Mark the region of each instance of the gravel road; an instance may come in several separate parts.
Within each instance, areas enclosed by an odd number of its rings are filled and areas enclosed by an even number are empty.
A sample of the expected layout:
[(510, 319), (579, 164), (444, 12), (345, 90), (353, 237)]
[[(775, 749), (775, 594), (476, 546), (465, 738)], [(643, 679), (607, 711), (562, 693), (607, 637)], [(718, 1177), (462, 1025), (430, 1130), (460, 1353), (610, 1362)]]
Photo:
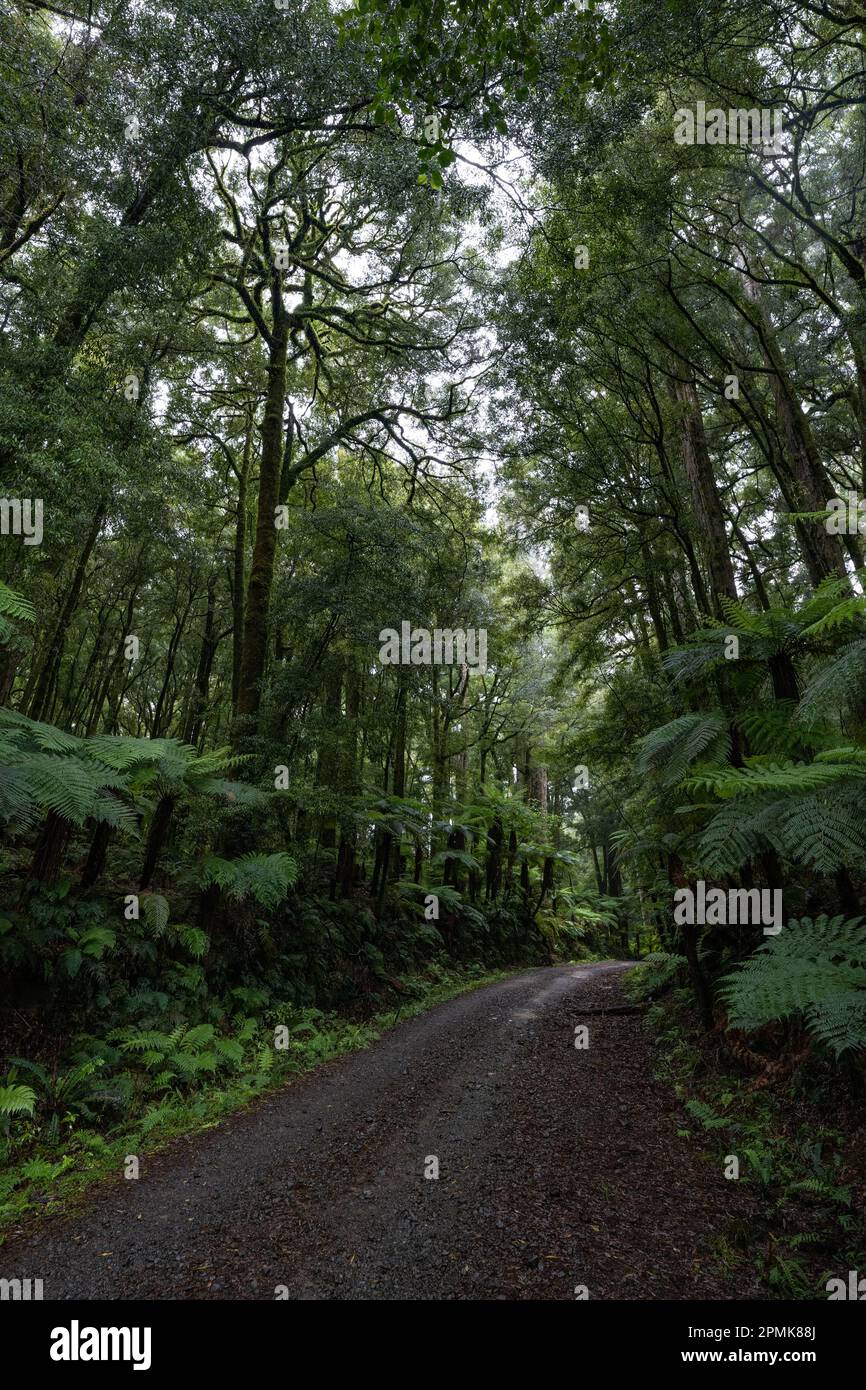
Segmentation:
[[(710, 1254), (710, 1243), (744, 1207), (735, 1185), (675, 1132), (682, 1122), (668, 1088), (652, 1080), (652, 1039), (637, 1014), (583, 1016), (582, 1009), (621, 1003), (620, 964), (537, 968), (455, 999), (397, 1027), (370, 1049), (329, 1064), (202, 1135), (196, 1135), (141, 1163), (141, 1178), (104, 1184), (78, 1214), (53, 1217), (11, 1239), (0, 1250), (0, 1277), (43, 1278), (45, 1299), (573, 1299), (582, 1285), (591, 1299), (760, 1298), (759, 1290), (729, 1286)], [(588, 1049), (576, 1049), (573, 1031), (580, 1022), (590, 1027)]]

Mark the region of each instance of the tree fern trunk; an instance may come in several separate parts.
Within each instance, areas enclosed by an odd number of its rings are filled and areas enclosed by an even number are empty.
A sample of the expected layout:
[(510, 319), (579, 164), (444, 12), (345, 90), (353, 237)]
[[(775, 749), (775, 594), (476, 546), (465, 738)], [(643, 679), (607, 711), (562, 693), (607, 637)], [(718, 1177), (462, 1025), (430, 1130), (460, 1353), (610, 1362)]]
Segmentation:
[(82, 888), (88, 888), (98, 881), (104, 872), (108, 849), (113, 835), (113, 828), (107, 821), (100, 821), (97, 825), (94, 832), (80, 882)]
[(72, 828), (70, 822), (53, 811), (49, 811), (39, 833), (34, 849), (34, 855), (28, 877), (49, 885), (55, 882), (62, 866), (63, 858)]
[(150, 886), (156, 866), (167, 836), (176, 801), (175, 796), (163, 796), (158, 803), (150, 823), (144, 858), (139, 884), (139, 889), (145, 889)]

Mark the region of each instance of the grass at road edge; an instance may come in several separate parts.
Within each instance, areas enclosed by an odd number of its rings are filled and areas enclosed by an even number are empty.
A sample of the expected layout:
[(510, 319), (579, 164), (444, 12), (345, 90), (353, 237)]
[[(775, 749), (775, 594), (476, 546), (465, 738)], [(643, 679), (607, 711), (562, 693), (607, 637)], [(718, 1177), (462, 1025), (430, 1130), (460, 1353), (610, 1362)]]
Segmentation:
[[(56, 1147), (34, 1141), (25, 1160), (0, 1170), (0, 1246), (40, 1216), (72, 1212), (97, 1184), (123, 1176), (129, 1156), (135, 1156), (141, 1165), (178, 1139), (207, 1131), (262, 1097), (278, 1091), (327, 1062), (372, 1045), (396, 1026), (449, 1000), (524, 972), (526, 966), (480, 974), (476, 971), (450, 971), (435, 982), (416, 979), (401, 981), (408, 994), (392, 1007), (360, 1022), (338, 1015), (293, 1009), (285, 1016), (317, 1015), (307, 1023), (294, 1024), (286, 1051), (273, 1051), (273, 1065), (266, 1073), (246, 1071), (241, 1077), (227, 1077), (148, 1108), (133, 1119), (127, 1113), (121, 1125), (114, 1125), (104, 1133), (95, 1128), (71, 1128)], [(283, 1011), (269, 1007), (267, 1018), (269, 1026)]]

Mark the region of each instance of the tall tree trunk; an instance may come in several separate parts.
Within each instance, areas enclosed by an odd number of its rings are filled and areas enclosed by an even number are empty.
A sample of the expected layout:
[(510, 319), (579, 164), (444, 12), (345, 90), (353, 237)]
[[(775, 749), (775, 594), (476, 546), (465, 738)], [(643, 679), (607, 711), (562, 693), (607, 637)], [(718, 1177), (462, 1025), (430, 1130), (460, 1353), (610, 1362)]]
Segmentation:
[(497, 816), (494, 820), (488, 832), (487, 839), (487, 853), (485, 863), (485, 901), (490, 902), (495, 901), (500, 889), (502, 878), (502, 854), (504, 835), (501, 819)]
[[(401, 799), (405, 797), (407, 721), (407, 706), (404, 668), (398, 667), (398, 686), (393, 763), (392, 794)], [(392, 835), (391, 876), (395, 881), (400, 878), (402, 870), (401, 853), (402, 832)]]
[(59, 615), (52, 634), (30, 704), (28, 712), (31, 718), (42, 719), (57, 676), (66, 635), (77, 610), (85, 579), (88, 563), (105, 518), (107, 507), (105, 502), (101, 502), (94, 515), (87, 538), (80, 554)]
[[(359, 789), (358, 748), (358, 728), (361, 703), (361, 673), (356, 664), (350, 662), (346, 675), (346, 721), (347, 729), (343, 749), (343, 766), (340, 783), (348, 796), (354, 797)], [(337, 875), (340, 898), (346, 898), (352, 895), (354, 883), (356, 852), (356, 834), (352, 820), (348, 817), (343, 820), (338, 857)]]
[(253, 412), (250, 408), (245, 436), (241, 468), (238, 474), (238, 493), (232, 573), (232, 711), (236, 714), (241, 684), (245, 590), (245, 561), (247, 510), (247, 494), (254, 422)]
[[(326, 668), (322, 705), (323, 729), (316, 769), (316, 785), (334, 795), (338, 789), (338, 771), (340, 764), (340, 735), (343, 679), (343, 660), (335, 657)], [(330, 851), (336, 846), (337, 834), (337, 819), (334, 811), (328, 811), (322, 817), (319, 828), (319, 841), (322, 847)]]
[(287, 336), (279, 331), (270, 344), (266, 406), (262, 428), (262, 442), (256, 529), (245, 608), (241, 665), (237, 705), (237, 716), (245, 716), (254, 726), (261, 699), (261, 683), (266, 667), (270, 599), (273, 583), (276, 549), (276, 508), (278, 504), (283, 458), (283, 417), (286, 395)]
[[(767, 312), (760, 286), (751, 276), (745, 254), (741, 247), (739, 252), (745, 295), (751, 306), (752, 320), (759, 338), (761, 354), (768, 372), (782, 447), (780, 461), (788, 475), (789, 485), (786, 490), (797, 511), (810, 512), (824, 509), (835, 488), (824, 466), (808, 420), (797, 394), (774, 329)], [(810, 576), (815, 582), (832, 574), (842, 577), (848, 576), (840, 537), (828, 533), (822, 523), (811, 523), (809, 527)], [(847, 547), (856, 566), (863, 563), (858, 538), (851, 538)]]
[(184, 742), (198, 746), (202, 730), (209, 697), (210, 676), (217, 645), (215, 614), (216, 575), (212, 573), (207, 582), (207, 598), (204, 628), (200, 648), (195, 680), (182, 736)]
[(162, 736), (164, 727), (169, 727), (175, 701), (174, 694), (166, 711), (169, 690), (174, 674), (174, 668), (178, 649), (194, 599), (194, 592), (191, 582), (188, 600), (182, 613), (175, 618), (175, 623), (168, 649), (164, 676), (154, 711), (151, 734), (155, 738)]
[(678, 413), (682, 461), (688, 483), (694, 518), (708, 569), (714, 614), (724, 620), (723, 599), (738, 600), (734, 571), (725, 526), (725, 518), (707, 447), (701, 409), (694, 380), (675, 377), (671, 384), (671, 392), (679, 408)]

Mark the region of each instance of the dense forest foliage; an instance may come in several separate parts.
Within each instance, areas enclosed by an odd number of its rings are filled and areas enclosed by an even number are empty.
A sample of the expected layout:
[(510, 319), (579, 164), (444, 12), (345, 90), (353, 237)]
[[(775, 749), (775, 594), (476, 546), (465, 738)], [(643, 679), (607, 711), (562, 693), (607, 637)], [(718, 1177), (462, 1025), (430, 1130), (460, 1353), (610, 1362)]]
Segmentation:
[[(268, 1043), (280, 1023), (309, 1045), (333, 1010), (359, 1020), (459, 978), (557, 958), (646, 958), (644, 993), (687, 983), (693, 1018), (747, 1072), (775, 1085), (806, 1067), (858, 1091), (866, 1032), (866, 608), (862, 580), (866, 479), (866, 142), (862, 21), (856, 5), (780, 1), (400, 6), (360, 0), (357, 12), (319, 0), (178, 1), (169, 8), (99, 0), (89, 7), (24, 4), (2, 13), (0, 540), (0, 1015), (6, 1135), (17, 1162), (48, 1125), (73, 1153), (75, 1125), (137, 1113), (153, 1129), (171, 1102), (216, 1077), (263, 1087), (285, 1061)], [(773, 113), (773, 142), (682, 138), (682, 115), (702, 111)], [(677, 912), (688, 891), (727, 904), (782, 904), (778, 917)], [(418, 634), (440, 630), (485, 638), (438, 665)], [(386, 644), (410, 630), (397, 661)]]

